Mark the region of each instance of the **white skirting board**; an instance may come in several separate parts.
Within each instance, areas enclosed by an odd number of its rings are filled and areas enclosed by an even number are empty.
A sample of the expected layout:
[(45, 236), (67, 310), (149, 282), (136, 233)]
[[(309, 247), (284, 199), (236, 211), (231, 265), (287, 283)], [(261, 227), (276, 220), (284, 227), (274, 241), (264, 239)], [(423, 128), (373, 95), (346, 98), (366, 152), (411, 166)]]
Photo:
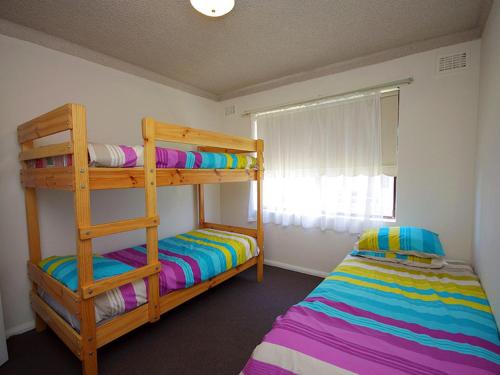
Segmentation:
[(266, 260), (265, 258), (264, 263), (265, 264), (270, 266), (274, 266), (280, 268), (306, 274), (320, 277), (325, 278), (330, 273), (326, 272), (302, 267), (288, 264), (277, 261), (271, 260)]

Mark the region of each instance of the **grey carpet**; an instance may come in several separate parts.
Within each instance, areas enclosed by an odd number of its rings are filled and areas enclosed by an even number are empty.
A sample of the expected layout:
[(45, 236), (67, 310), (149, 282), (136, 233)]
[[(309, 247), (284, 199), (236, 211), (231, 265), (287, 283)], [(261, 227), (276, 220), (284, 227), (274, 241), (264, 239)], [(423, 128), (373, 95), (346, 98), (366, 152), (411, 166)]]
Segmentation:
[[(263, 283), (256, 283), (255, 268), (250, 269), (171, 311), (162, 315), (160, 322), (145, 325), (98, 350), (99, 371), (101, 375), (116, 374), (166, 374), (170, 375), (197, 374), (235, 375), (240, 372), (255, 347), (270, 328), (275, 318), (303, 298), (320, 282), (320, 278), (266, 266)], [(80, 374), (81, 368), (80, 362), (49, 329), (39, 334), (33, 331), (8, 339), (9, 361), (0, 368), (0, 374)]]

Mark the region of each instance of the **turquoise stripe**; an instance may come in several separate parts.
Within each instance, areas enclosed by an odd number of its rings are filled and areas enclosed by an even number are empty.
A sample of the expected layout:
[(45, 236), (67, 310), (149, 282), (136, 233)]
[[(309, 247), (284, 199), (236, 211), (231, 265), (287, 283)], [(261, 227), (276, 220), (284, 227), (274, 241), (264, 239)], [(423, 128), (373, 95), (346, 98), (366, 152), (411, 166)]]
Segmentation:
[(186, 164), (185, 168), (188, 169), (189, 169), (193, 168), (195, 161), (195, 157), (193, 153), (188, 151), (187, 153), (186, 151)]
[(389, 228), (387, 227), (383, 227), (382, 229), (381, 227), (378, 233), (378, 245), (380, 249), (389, 249)]
[(232, 161), (231, 165), (231, 169), (236, 169), (238, 164), (238, 162), (236, 154), (230, 154)]
[(387, 324), (376, 321), (372, 319), (353, 315), (326, 305), (318, 301), (310, 302), (303, 301), (297, 305), (325, 314), (329, 316), (343, 320), (351, 324), (372, 329), (377, 331), (386, 333), (406, 339), (426, 346), (440, 349), (453, 351), (467, 355), (471, 355), (483, 358), (500, 365), (500, 356), (486, 349), (465, 343), (455, 342), (445, 339), (434, 338), (424, 334), (419, 334), (403, 328), (391, 326)]
[(472, 296), (469, 296), (457, 293), (452, 293), (444, 291), (438, 291), (431, 289), (421, 289), (413, 287), (409, 287), (405, 286), (395, 283), (386, 282), (375, 278), (370, 278), (349, 273), (345, 272), (340, 272), (338, 271), (333, 274), (337, 275), (351, 278), (357, 280), (373, 283), (379, 285), (396, 288), (405, 291), (415, 293), (422, 295), (437, 295), (444, 298), (456, 298), (456, 299), (469, 301), (481, 304), (489, 307), (488, 300)]
[[(210, 239), (197, 237), (186, 233), (182, 236), (196, 240), (207, 242), (212, 244), (221, 246), (225, 248), (230, 252), (231, 258), (231, 265), (232, 267), (236, 267), (238, 265), (237, 262), (238, 255), (236, 250), (230, 245), (227, 243), (219, 241), (212, 240)], [(217, 236), (214, 233), (213, 236)], [(205, 245), (201, 245), (199, 246), (203, 246)], [(216, 249), (219, 251), (221, 250)]]
[(202, 255), (208, 256), (210, 260), (199, 264), (200, 269), (203, 273), (205, 272), (209, 278), (226, 270), (226, 261), (221, 251), (212, 247), (204, 247), (175, 237), (164, 240), (168, 250), (178, 253), (182, 253), (181, 250), (186, 251), (184, 254), (189, 256), (198, 262), (201, 258)]
[(200, 276), (202, 281), (204, 281), (216, 274), (215, 263), (212, 256), (203, 251), (193, 251), (193, 246), (188, 246), (183, 242), (180, 244), (175, 241), (168, 241), (172, 239), (164, 239), (159, 242), (159, 247), (174, 253), (190, 257), (193, 261), (197, 263), (200, 270)]
[(214, 159), (210, 153), (204, 152), (200, 152), (201, 156), (201, 168), (215, 168), (213, 167), (214, 163)]
[(394, 319), (419, 325), (430, 329), (439, 330), (452, 333), (462, 333), (474, 337), (478, 337), (499, 345), (500, 343), (496, 331), (496, 326), (490, 324), (485, 326), (467, 318), (468, 314), (462, 314), (451, 319), (445, 315), (448, 312), (443, 309), (430, 309), (425, 306), (414, 305), (411, 301), (390, 301), (374, 298), (369, 293), (363, 294), (356, 294), (356, 298), (353, 298), (352, 290), (337, 288), (332, 288), (321, 284), (308, 297), (322, 297), (332, 301), (337, 301), (363, 310), (372, 312), (378, 315)]
[(490, 322), (493, 318), (492, 314), (482, 311), (474, 309), (468, 306), (457, 304), (447, 304), (440, 301), (425, 301), (409, 298), (396, 293), (387, 292), (375, 289), (370, 289), (340, 280), (327, 280), (323, 283), (332, 283), (328, 287), (336, 291), (338, 287), (350, 293), (357, 298), (362, 295), (366, 298), (371, 299), (377, 299), (385, 301), (389, 303), (393, 300), (396, 307), (401, 303), (408, 303), (416, 308), (430, 309), (428, 311), (441, 311), (448, 315), (459, 317), (463, 316), (463, 314), (467, 314), (468, 319), (479, 322)]

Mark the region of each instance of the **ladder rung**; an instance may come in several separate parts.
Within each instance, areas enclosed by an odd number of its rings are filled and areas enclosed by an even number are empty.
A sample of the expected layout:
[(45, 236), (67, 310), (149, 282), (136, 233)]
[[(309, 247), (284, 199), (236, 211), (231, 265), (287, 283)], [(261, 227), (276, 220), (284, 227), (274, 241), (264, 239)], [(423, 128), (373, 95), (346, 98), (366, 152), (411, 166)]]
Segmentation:
[(146, 217), (126, 220), (109, 223), (100, 224), (87, 227), (83, 227), (79, 229), (79, 235), (81, 240), (83, 240), (109, 235), (129, 231), (156, 226), (158, 226), (160, 222), (159, 216), (154, 216), (152, 217)]
[(107, 291), (146, 277), (159, 273), (161, 269), (161, 262), (154, 262), (156, 263), (146, 265), (128, 272), (93, 282), (92, 284), (82, 287), (82, 298), (87, 299), (96, 296)]

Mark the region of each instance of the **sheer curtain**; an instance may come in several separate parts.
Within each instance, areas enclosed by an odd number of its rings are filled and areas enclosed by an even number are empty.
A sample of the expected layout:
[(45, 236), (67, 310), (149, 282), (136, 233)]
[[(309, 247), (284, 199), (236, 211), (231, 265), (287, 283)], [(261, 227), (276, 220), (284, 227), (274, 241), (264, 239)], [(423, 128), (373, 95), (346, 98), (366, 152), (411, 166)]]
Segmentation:
[[(271, 222), (285, 226), (292, 225), (300, 225), (306, 228), (316, 227), (357, 233), (368, 227), (378, 226), (383, 216), (384, 199), (387, 199), (383, 187), (386, 182), (382, 173), (382, 159), (380, 101), (380, 93), (371, 93), (362, 96), (347, 98), (333, 102), (306, 106), (256, 115), (252, 119), (259, 138), (263, 139), (265, 143), (264, 155), (265, 167), (263, 210), (264, 222)], [(249, 220), (255, 220), (255, 186), (251, 190), (249, 206)]]

